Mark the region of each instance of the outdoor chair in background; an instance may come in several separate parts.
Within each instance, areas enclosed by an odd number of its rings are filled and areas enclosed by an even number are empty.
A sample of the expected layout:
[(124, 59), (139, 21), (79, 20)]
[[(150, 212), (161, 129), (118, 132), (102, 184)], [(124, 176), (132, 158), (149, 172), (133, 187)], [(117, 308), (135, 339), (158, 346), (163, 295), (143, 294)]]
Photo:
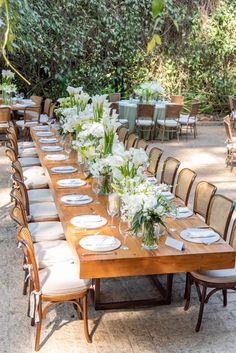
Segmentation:
[(156, 123), (158, 129), (162, 135), (162, 143), (163, 143), (165, 135), (166, 132), (173, 135), (175, 133), (177, 137), (178, 142), (179, 141), (179, 137), (181, 126), (179, 122), (180, 114), (182, 107), (182, 105), (171, 104), (167, 104), (166, 106), (164, 119), (158, 119)]
[(197, 116), (199, 109), (200, 103), (195, 100), (194, 100), (191, 105), (191, 108), (189, 114), (185, 115), (180, 115), (179, 121), (181, 128), (181, 134), (184, 128), (186, 131), (186, 138), (188, 138), (188, 132), (193, 130), (194, 136), (195, 139), (197, 136)]
[(135, 127), (140, 137), (144, 137), (144, 133), (150, 134), (149, 135), (149, 139), (153, 140), (155, 127), (154, 114), (155, 110), (155, 106), (152, 104), (138, 104), (137, 107), (137, 114), (136, 125)]

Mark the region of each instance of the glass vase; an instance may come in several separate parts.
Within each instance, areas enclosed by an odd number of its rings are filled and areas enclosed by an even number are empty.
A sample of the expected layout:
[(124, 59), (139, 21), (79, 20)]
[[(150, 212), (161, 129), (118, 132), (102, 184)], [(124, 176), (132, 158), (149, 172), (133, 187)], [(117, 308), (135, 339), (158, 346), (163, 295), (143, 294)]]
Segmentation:
[(105, 174), (107, 175), (103, 175), (99, 177), (100, 190), (99, 194), (102, 195), (108, 195), (110, 193), (111, 189), (111, 178), (110, 174)]
[(159, 225), (154, 223), (153, 221), (146, 221), (143, 223), (142, 232), (142, 247), (148, 250), (156, 250), (159, 246)]
[(9, 105), (11, 105), (11, 94), (4, 91), (2, 91), (2, 97), (4, 104)]

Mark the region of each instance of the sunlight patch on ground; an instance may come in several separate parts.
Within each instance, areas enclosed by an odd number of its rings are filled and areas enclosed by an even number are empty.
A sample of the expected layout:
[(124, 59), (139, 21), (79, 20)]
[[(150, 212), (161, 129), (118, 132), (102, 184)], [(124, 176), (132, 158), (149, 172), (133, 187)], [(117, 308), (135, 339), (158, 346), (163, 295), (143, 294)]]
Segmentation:
[(213, 165), (218, 163), (218, 158), (212, 155), (212, 153), (202, 152), (198, 153), (193, 153), (192, 156), (193, 160), (194, 158), (194, 162), (195, 164), (204, 165)]

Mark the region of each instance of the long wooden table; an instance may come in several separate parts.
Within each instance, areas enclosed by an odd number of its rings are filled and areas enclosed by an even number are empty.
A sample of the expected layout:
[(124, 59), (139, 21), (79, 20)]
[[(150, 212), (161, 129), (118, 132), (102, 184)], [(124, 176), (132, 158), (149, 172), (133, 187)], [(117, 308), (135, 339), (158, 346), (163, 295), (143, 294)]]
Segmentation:
[[(118, 229), (119, 218), (115, 218), (114, 221), (116, 228), (111, 229), (108, 226), (111, 219), (107, 213), (107, 196), (99, 196), (100, 204), (91, 203), (83, 206), (66, 206), (61, 201), (61, 196), (76, 193), (88, 195), (95, 198), (91, 186), (93, 179), (86, 180), (86, 185), (75, 188), (59, 188), (56, 182), (60, 179), (75, 177), (79, 177), (85, 179), (83, 174), (74, 173), (70, 174), (54, 174), (50, 171), (53, 166), (64, 165), (71, 165), (78, 168), (77, 157), (75, 152), (71, 152), (69, 159), (63, 162), (49, 161), (45, 159), (45, 155), (52, 152), (43, 152), (40, 148), (46, 144), (41, 145), (35, 132), (31, 127), (31, 135), (33, 140), (36, 144), (40, 160), (43, 167), (50, 180), (50, 188), (52, 192), (61, 222), (62, 222), (66, 238), (71, 247), (74, 257), (79, 269), (81, 278), (93, 278), (95, 283), (95, 308), (100, 309), (127, 307), (168, 304), (171, 302), (172, 277), (173, 273), (194, 271), (199, 270), (207, 270), (233, 268), (235, 264), (235, 253), (231, 246), (220, 240), (220, 244), (213, 244), (209, 245), (199, 244), (184, 241), (184, 251), (179, 251), (165, 245), (166, 236), (161, 237), (159, 249), (151, 251), (141, 248), (141, 240), (130, 236), (126, 239), (129, 250), (119, 250), (111, 251), (109, 255), (98, 254), (100, 255), (83, 256), (82, 254), (88, 251), (80, 247), (79, 240), (86, 235), (96, 233), (98, 230), (100, 234), (112, 235), (123, 241)], [(167, 274), (167, 286), (165, 290), (161, 285), (156, 276), (152, 276), (160, 291), (163, 296), (164, 300), (158, 300), (155, 298), (151, 300), (142, 300), (129, 302), (107, 303), (102, 303), (100, 296), (100, 279), (124, 276), (131, 276), (156, 275), (158, 274)], [(100, 215), (108, 219), (108, 224), (101, 228), (94, 230), (81, 231), (75, 228), (70, 222), (72, 217), (83, 214), (92, 214), (92, 213)], [(198, 226), (204, 225), (203, 221), (195, 215), (189, 218), (176, 220), (169, 218), (167, 220), (167, 229), (173, 227), (177, 230), (168, 234), (178, 240), (182, 240), (179, 235), (182, 230), (187, 227)]]

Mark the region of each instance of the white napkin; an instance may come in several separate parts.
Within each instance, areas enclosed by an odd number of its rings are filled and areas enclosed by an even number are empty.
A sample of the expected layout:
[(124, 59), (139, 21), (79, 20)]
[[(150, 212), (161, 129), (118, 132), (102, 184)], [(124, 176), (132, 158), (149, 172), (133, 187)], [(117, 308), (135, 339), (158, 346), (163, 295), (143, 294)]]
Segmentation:
[(41, 138), (39, 141), (39, 142), (44, 143), (52, 143), (57, 142), (57, 139), (55, 138)]
[(71, 196), (66, 196), (64, 200), (64, 201), (68, 202), (72, 202), (83, 201), (89, 200), (89, 196), (87, 195), (69, 195)]
[(205, 238), (214, 237), (218, 234), (213, 231), (214, 230), (208, 229), (193, 228), (189, 228), (187, 233), (189, 238)]
[(74, 170), (75, 168), (71, 166), (62, 166), (60, 167), (54, 167), (53, 170), (57, 171)]
[(162, 191), (161, 194), (166, 197), (171, 197), (174, 195), (169, 191)]
[(97, 237), (95, 236), (94, 238), (88, 237), (88, 239), (85, 238), (83, 241), (83, 245), (86, 246), (92, 246), (93, 248), (94, 249), (103, 247), (112, 246), (116, 244), (116, 238), (109, 236), (111, 237), (105, 236), (101, 236)]
[(82, 215), (84, 216), (79, 216), (78, 221), (81, 223), (85, 223), (92, 222), (90, 223), (101, 222), (102, 220), (102, 218), (100, 216), (92, 215)]
[(179, 214), (189, 213), (190, 210), (186, 207), (178, 207), (178, 209), (177, 209)]

